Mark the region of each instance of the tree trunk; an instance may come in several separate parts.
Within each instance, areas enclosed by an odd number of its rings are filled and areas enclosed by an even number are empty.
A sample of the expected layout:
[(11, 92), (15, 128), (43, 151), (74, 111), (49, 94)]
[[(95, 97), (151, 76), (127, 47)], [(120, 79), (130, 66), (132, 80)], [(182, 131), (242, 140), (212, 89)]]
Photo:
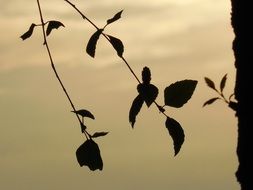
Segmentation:
[(236, 173), (237, 180), (241, 186), (241, 190), (253, 190), (253, 185), (252, 168), (253, 158), (251, 153), (253, 149), (251, 145), (253, 140), (251, 140), (251, 132), (250, 119), (252, 116), (250, 106), (252, 103), (252, 93), (249, 91), (252, 91), (251, 74), (253, 74), (250, 67), (252, 66), (251, 63), (253, 59), (252, 40), (253, 33), (252, 26), (252, 18), (250, 15), (252, 9), (250, 10), (251, 5), (251, 0), (231, 0), (232, 9), (231, 18), (232, 26), (234, 30), (235, 37), (233, 43), (233, 48), (235, 59), (236, 75), (235, 90), (235, 99), (237, 100), (238, 104), (236, 115), (238, 118), (238, 136), (237, 153), (239, 164), (238, 169)]

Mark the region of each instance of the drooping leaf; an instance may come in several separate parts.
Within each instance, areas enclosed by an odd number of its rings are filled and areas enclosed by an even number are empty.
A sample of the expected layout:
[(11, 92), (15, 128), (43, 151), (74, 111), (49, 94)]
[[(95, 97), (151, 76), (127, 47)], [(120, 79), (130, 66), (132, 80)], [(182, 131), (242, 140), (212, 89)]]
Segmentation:
[(221, 98), (217, 97), (214, 97), (216, 98), (212, 98), (206, 101), (203, 105), (203, 107), (207, 105), (209, 105), (216, 101), (217, 100)]
[(81, 110), (71, 111), (71, 112), (75, 113), (81, 116), (82, 117), (87, 117), (93, 119), (95, 119), (94, 115), (89, 111), (84, 109), (79, 109)]
[(136, 117), (140, 111), (144, 101), (142, 97), (140, 96), (142, 95), (138, 95), (134, 100), (130, 109), (129, 114), (129, 121), (133, 129), (134, 127), (134, 125), (136, 121)]
[(151, 80), (151, 72), (149, 68), (148, 67), (144, 67), (142, 73), (142, 80), (144, 84), (149, 84)]
[(212, 89), (216, 90), (214, 82), (210, 79), (206, 77), (204, 77), (206, 83), (208, 87), (212, 88)]
[(97, 169), (102, 170), (103, 168), (103, 162), (100, 153), (99, 146), (91, 139), (89, 140), (87, 140), (77, 149), (76, 154), (77, 160), (80, 166), (88, 166), (90, 170), (94, 171), (95, 170)]
[(116, 21), (121, 18), (121, 13), (122, 15), (123, 10), (122, 10), (117, 13), (111, 18), (107, 20), (107, 25), (112, 23)]
[(91, 37), (88, 42), (86, 49), (86, 51), (90, 56), (94, 58), (95, 56), (96, 45), (99, 38), (99, 37), (103, 31), (103, 29), (98, 29)]
[(108, 35), (107, 36), (109, 37), (109, 41), (110, 41), (113, 47), (116, 51), (118, 56), (121, 57), (123, 56), (124, 48), (124, 46), (121, 40), (115, 37)]
[(197, 81), (195, 80), (181, 80), (183, 81), (178, 81), (165, 88), (164, 92), (164, 96), (165, 104), (166, 105), (178, 108), (182, 107), (192, 96), (197, 84)]
[(225, 88), (227, 78), (227, 74), (225, 74), (222, 79), (220, 83), (220, 91), (223, 92), (224, 86)]
[(182, 145), (184, 142), (184, 137), (185, 137), (183, 129), (179, 123), (175, 120), (172, 118), (167, 117), (165, 124), (167, 129), (168, 129), (169, 133), (173, 140), (174, 148), (174, 152), (175, 152), (174, 156), (176, 156), (180, 150)]
[(96, 132), (90, 137), (95, 138), (104, 136), (108, 134), (108, 132)]
[(30, 37), (31, 37), (31, 36), (33, 33), (34, 29), (36, 25), (37, 24), (32, 23), (29, 28), (27, 32), (26, 32), (22, 35), (19, 37), (23, 40), (25, 40)]
[(51, 32), (53, 29), (58, 29), (60, 26), (65, 27), (64, 24), (58, 21), (52, 20), (53, 21), (49, 21), (48, 26), (46, 30), (46, 35), (48, 36)]
[(148, 107), (150, 107), (150, 106), (155, 100), (158, 95), (159, 91), (157, 87), (155, 85), (151, 84), (144, 84), (142, 83), (137, 86), (137, 89), (140, 95), (145, 102)]

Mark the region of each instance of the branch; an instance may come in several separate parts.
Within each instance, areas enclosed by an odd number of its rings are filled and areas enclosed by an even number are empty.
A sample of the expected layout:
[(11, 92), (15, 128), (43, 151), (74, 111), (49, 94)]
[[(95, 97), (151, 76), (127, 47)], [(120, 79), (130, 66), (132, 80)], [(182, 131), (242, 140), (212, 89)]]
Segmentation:
[[(43, 45), (45, 45), (47, 50), (48, 55), (50, 60), (51, 66), (54, 72), (56, 77), (62, 88), (71, 106), (76, 113), (76, 109), (63, 83), (59, 76), (55, 67), (51, 52), (48, 44), (46, 35), (45, 30), (45, 25), (44, 21), (40, 4), (39, 0), (37, 0), (38, 7), (39, 11), (40, 17), (41, 22), (42, 30), (44, 41)], [(89, 133), (85, 130), (81, 129), (82, 131), (85, 135), (88, 140)], [(82, 126), (82, 122), (79, 117), (78, 114), (75, 114), (80, 124), (80, 126)]]

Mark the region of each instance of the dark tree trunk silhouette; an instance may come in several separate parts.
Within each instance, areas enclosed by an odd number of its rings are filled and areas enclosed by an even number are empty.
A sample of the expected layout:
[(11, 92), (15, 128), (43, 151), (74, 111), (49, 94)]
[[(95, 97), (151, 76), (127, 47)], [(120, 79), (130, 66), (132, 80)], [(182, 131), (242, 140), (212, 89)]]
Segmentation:
[(249, 91), (252, 91), (251, 76), (252, 72), (251, 69), (252, 55), (253, 57), (252, 46), (252, 39), (253, 31), (251, 28), (252, 22), (252, 18), (250, 14), (252, 10), (250, 0), (231, 0), (232, 10), (231, 16), (231, 21), (235, 36), (233, 43), (233, 48), (235, 60), (236, 73), (235, 90), (235, 97), (238, 102), (238, 106), (237, 108), (236, 115), (238, 118), (238, 136), (237, 153), (239, 164), (238, 169), (236, 173), (237, 180), (241, 186), (241, 190), (252, 190), (253, 188), (252, 166), (253, 160), (252, 153), (252, 139), (250, 122), (252, 111), (250, 105), (252, 105), (252, 93)]

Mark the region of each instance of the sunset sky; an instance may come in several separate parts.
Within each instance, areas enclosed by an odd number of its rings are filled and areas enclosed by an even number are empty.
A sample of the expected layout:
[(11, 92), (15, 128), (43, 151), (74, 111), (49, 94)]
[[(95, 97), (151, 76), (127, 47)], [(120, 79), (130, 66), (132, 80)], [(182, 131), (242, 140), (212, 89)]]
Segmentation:
[(237, 130), (237, 121), (234, 113), (223, 101), (218, 101), (212, 105), (202, 108), (203, 102), (217, 95), (205, 84), (204, 77), (210, 77), (218, 86), (221, 79), (227, 72), (228, 78), (224, 92), (227, 98), (233, 93), (235, 76), (234, 59), (232, 49), (233, 32), (230, 23), (230, 1), (212, 0), (80, 0), (71, 0), (88, 18), (101, 27), (116, 13), (123, 9), (122, 18), (106, 28), (106, 33), (121, 39), (125, 48), (124, 56), (140, 79), (143, 66), (148, 66), (152, 73), (152, 81), (159, 89), (158, 103), (163, 105), (163, 90), (172, 83), (186, 79), (198, 80), (198, 84), (191, 100), (180, 109), (166, 107), (166, 113), (180, 123), (185, 133), (185, 141), (179, 154), (174, 158), (173, 142), (165, 126), (165, 118), (153, 104), (149, 109), (144, 105), (138, 116), (134, 130), (129, 123), (128, 115), (131, 104), (137, 93), (136, 87), (138, 83), (107, 41), (102, 36), (97, 45), (96, 58), (91, 58), (85, 53), (86, 44), (95, 30), (88, 22), (83, 20), (77, 12), (63, 0), (40, 0), (45, 20), (60, 20), (66, 27), (53, 30), (48, 39), (57, 70), (77, 109), (88, 109), (96, 116), (95, 120), (86, 119), (89, 132), (108, 131), (109, 135), (95, 140), (100, 147), (104, 165), (103, 171), (92, 172), (86, 167), (80, 167), (76, 159), (75, 151), (85, 140), (71, 107), (52, 71), (47, 53), (43, 43), (41, 27), (36, 27), (32, 37), (24, 41), (19, 38), (34, 23), (40, 22), (36, 0), (0, 0), (0, 162), (0, 189), (9, 190), (67, 190), (71, 189), (108, 190), (131, 190), (135, 189), (146, 190), (202, 190), (239, 190), (234, 174), (238, 165), (236, 154)]

